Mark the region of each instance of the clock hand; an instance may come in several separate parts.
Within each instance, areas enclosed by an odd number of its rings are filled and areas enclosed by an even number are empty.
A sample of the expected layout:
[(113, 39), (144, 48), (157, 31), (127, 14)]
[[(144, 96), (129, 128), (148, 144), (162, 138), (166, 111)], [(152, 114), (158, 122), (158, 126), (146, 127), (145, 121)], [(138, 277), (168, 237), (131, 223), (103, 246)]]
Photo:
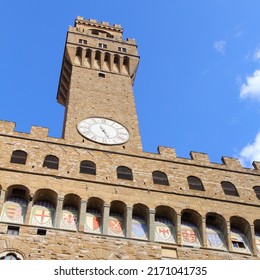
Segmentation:
[(107, 138), (109, 138), (109, 137), (104, 128), (100, 125), (99, 128), (100, 126), (100, 128)]

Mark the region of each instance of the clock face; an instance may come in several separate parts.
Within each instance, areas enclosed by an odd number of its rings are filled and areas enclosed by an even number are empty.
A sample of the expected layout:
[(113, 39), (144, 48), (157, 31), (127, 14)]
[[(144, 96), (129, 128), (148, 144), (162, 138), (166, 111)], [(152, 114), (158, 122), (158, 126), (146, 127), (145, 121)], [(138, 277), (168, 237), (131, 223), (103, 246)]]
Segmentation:
[(112, 120), (98, 117), (92, 117), (82, 120), (77, 126), (77, 128), (80, 134), (89, 139), (95, 142), (103, 144), (111, 145), (115, 145), (122, 144), (128, 141), (129, 139), (129, 133), (127, 129), (122, 125)]

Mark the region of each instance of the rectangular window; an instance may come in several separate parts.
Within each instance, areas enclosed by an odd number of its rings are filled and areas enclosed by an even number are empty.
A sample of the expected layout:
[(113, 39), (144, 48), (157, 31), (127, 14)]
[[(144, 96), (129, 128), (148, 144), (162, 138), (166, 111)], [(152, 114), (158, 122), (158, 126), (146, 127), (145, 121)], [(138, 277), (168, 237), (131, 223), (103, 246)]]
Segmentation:
[(107, 48), (107, 45), (102, 43), (99, 43), (99, 47), (102, 48)]
[(21, 228), (13, 226), (8, 226), (7, 230), (7, 234), (10, 235), (19, 235), (19, 229)]
[(88, 45), (87, 44), (87, 40), (81, 39), (79, 39), (79, 43), (82, 44)]
[(38, 229), (37, 231), (37, 235), (46, 235), (46, 233), (47, 231), (43, 229)]
[(127, 53), (125, 52), (127, 52), (126, 48), (120, 47), (118, 47), (118, 51), (123, 52)]
[(105, 78), (105, 74), (103, 73), (99, 73), (99, 75), (98, 73), (99, 77)]
[(239, 241), (232, 241), (232, 244), (234, 248), (245, 249), (246, 248), (243, 242)]

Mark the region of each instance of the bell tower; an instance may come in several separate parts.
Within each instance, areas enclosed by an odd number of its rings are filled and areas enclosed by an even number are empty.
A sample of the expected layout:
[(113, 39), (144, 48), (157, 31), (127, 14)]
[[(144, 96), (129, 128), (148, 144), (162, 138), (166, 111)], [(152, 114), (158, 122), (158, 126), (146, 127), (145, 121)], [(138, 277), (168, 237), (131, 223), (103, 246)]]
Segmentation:
[(98, 22), (92, 19), (86, 20), (82, 17), (77, 17), (74, 27), (69, 27), (66, 41), (57, 97), (58, 102), (65, 107), (65, 114), (63, 132), (63, 137), (66, 142), (87, 147), (108, 150), (113, 150), (137, 153), (142, 151), (142, 147), (133, 93), (133, 84), (139, 61), (137, 46), (134, 39), (122, 40), (123, 30), (120, 25), (110, 25), (106, 22)]

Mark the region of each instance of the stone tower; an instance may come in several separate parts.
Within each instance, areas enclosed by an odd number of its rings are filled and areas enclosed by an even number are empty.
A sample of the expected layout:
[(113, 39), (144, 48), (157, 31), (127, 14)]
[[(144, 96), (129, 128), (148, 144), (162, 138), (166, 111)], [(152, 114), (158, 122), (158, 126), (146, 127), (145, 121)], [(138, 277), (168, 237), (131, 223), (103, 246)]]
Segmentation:
[(166, 147), (158, 147), (158, 153), (143, 152), (142, 148), (132, 88), (139, 60), (135, 40), (122, 40), (123, 29), (119, 26), (78, 17), (75, 22), (75, 26), (69, 28), (66, 41), (57, 96), (58, 102), (65, 107), (63, 138), (48, 137), (48, 128), (32, 126), (30, 133), (16, 132), (14, 122), (0, 121), (0, 259), (74, 259), (227, 259), (260, 259), (260, 162), (254, 162), (252, 169), (242, 167), (238, 159), (226, 157), (222, 157), (222, 164), (210, 162), (207, 153), (190, 152), (190, 158), (178, 158), (174, 149)]
[[(96, 20), (85, 20), (81, 17), (78, 17), (75, 22), (75, 26), (69, 28), (65, 47), (57, 98), (59, 103), (66, 107), (63, 135), (64, 139), (69, 142), (87, 147), (92, 147), (111, 150), (125, 150), (125, 152), (141, 152), (142, 148), (132, 86), (133, 84), (139, 60), (135, 40), (123, 40), (122, 35), (123, 31), (120, 25), (115, 25), (111, 26), (105, 22), (98, 23)], [(78, 124), (84, 119), (88, 119), (89, 128), (87, 140), (80, 135)], [(123, 126), (116, 131), (113, 128), (117, 129), (117, 123)], [(83, 125), (83, 134), (86, 126)], [(126, 133), (122, 127), (128, 131)], [(119, 146), (120, 143), (125, 144)]]

